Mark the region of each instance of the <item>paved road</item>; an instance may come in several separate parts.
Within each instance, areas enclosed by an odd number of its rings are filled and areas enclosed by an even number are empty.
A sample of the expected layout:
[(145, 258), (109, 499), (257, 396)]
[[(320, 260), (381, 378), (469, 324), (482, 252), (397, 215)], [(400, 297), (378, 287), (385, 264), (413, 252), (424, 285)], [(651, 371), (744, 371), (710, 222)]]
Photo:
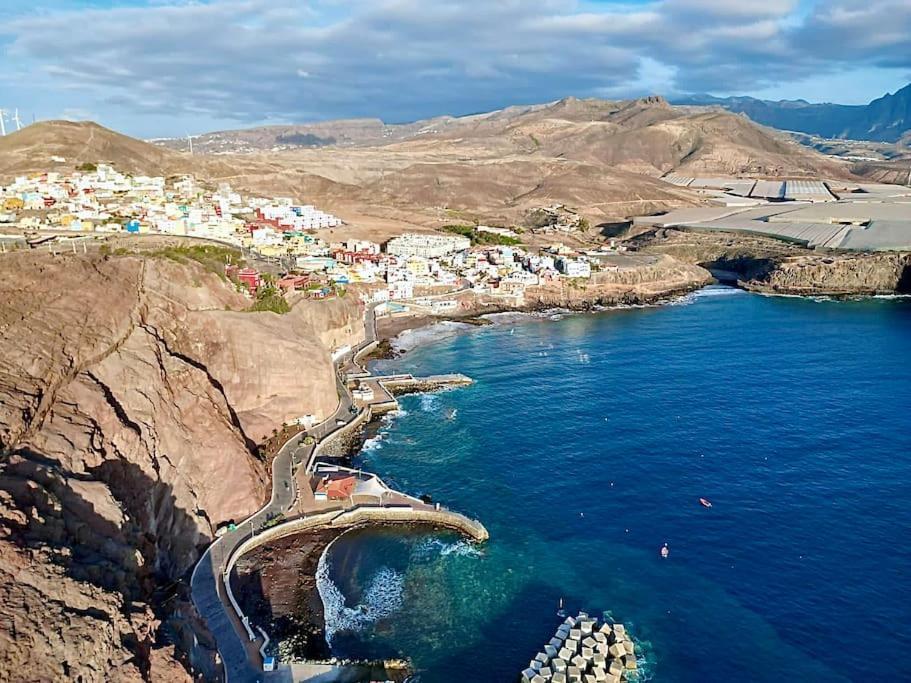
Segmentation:
[[(193, 601), (215, 639), (224, 664), (226, 678), (232, 683), (243, 681), (259, 681), (275, 677), (262, 672), (258, 655), (253, 647), (224, 590), (223, 572), (227, 562), (236, 549), (267, 521), (292, 510), (297, 494), (294, 473), (297, 465), (308, 462), (317, 442), (340, 428), (339, 420), (346, 424), (359, 415), (351, 411), (352, 398), (343, 379), (346, 374), (357, 366), (353, 359), (362, 350), (376, 341), (375, 304), (367, 307), (365, 314), (365, 340), (336, 362), (336, 380), (339, 404), (334, 414), (327, 420), (304, 433), (298, 434), (283, 445), (273, 460), (272, 471), (272, 495), (270, 501), (259, 511), (210, 545), (197, 564), (191, 578), (191, 592)], [(303, 442), (308, 435), (314, 437), (314, 442), (308, 445)]]

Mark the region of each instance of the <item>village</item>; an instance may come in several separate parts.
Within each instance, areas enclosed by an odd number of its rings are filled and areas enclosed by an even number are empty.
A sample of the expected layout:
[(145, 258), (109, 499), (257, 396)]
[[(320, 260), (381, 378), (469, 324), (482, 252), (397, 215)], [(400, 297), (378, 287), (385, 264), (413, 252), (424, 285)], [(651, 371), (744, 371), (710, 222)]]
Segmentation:
[(369, 284), (373, 301), (408, 302), (437, 315), (453, 312), (460, 302), (448, 295), (460, 293), (509, 298), (511, 303), (521, 303), (527, 287), (568, 280), (589, 280), (597, 270), (617, 269), (604, 258), (624, 249), (616, 246), (582, 253), (558, 243), (535, 250), (524, 249), (516, 233), (506, 228), (479, 225), (445, 233), (406, 233), (389, 239), (385, 244), (353, 238), (334, 242), (320, 237), (329, 229), (345, 226), (342, 220), (311, 205), (299, 205), (289, 198), (269, 199), (243, 195), (224, 183), (211, 191), (189, 174), (172, 178), (132, 176), (118, 172), (112, 166), (87, 164), (69, 175), (49, 172), (17, 179), (0, 190), (0, 228), (13, 227), (34, 237), (26, 242), (33, 247), (56, 239), (58, 246), (76, 238), (102, 238), (113, 235), (166, 235), (214, 241), (242, 249), (247, 263), (226, 266), (226, 274), (253, 297), (265, 283), (285, 293), (299, 291), (312, 298), (330, 298), (352, 284)]

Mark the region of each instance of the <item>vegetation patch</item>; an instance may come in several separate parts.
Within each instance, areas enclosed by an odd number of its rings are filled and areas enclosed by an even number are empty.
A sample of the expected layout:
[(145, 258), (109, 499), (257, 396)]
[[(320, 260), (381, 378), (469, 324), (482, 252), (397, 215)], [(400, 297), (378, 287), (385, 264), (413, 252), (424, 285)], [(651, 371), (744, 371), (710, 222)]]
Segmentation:
[(267, 311), (282, 315), (289, 312), (291, 308), (279, 289), (271, 284), (265, 284), (258, 289), (255, 295), (254, 302), (248, 310), (252, 312), (262, 312)]
[(156, 249), (146, 253), (151, 257), (168, 259), (183, 264), (194, 262), (199, 263), (205, 270), (225, 279), (225, 265), (243, 265), (243, 260), (239, 251), (231, 248), (215, 245), (181, 245)]
[(476, 226), (470, 225), (446, 225), (441, 228), (444, 231), (465, 236), (471, 240), (472, 245), (497, 245), (512, 246), (521, 244), (521, 240), (515, 237), (486, 232), (482, 232), (477, 230)]

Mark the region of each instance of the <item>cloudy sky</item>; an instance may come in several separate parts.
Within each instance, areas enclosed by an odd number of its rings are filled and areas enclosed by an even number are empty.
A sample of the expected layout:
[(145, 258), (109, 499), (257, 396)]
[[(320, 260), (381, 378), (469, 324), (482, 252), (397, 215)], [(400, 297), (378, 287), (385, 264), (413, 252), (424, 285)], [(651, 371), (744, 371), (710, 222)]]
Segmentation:
[(911, 82), (911, 0), (337, 0), (2, 0), (0, 108), (18, 108), (22, 118), (90, 118), (130, 134), (148, 137), (202, 132), (222, 128), (369, 115), (397, 123), (440, 114), (466, 114), (514, 104), (548, 101), (569, 95), (612, 97), (700, 92), (861, 104)]

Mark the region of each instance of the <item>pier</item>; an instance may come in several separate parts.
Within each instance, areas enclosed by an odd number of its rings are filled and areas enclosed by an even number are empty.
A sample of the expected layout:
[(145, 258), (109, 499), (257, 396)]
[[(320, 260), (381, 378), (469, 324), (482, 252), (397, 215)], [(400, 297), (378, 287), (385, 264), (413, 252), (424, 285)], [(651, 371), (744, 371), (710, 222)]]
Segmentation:
[(473, 380), (463, 375), (443, 375), (420, 378), (408, 374), (373, 377), (358, 361), (377, 345), (374, 304), (365, 311), (365, 339), (361, 344), (335, 359), (339, 404), (334, 414), (320, 424), (287, 440), (272, 462), (272, 498), (262, 509), (214, 541), (200, 558), (191, 576), (192, 601), (215, 639), (226, 677), (230, 682), (308, 680), (300, 663), (281, 663), (273, 670), (264, 670), (265, 648), (270, 638), (260, 625), (252, 625), (233, 594), (230, 577), (237, 560), (250, 550), (277, 538), (322, 528), (346, 529), (371, 524), (431, 525), (456, 531), (479, 543), (489, 538), (486, 528), (476, 520), (390, 488), (375, 474), (316, 461), (325, 445), (358, 429), (380, 411), (398, 408), (394, 393), (435, 390), (471, 384)]
[(473, 379), (462, 374), (450, 374), (416, 377), (410, 374), (402, 374), (382, 376), (374, 376), (364, 372), (354, 372), (347, 375), (347, 385), (350, 391), (355, 405), (359, 408), (370, 408), (373, 415), (398, 409), (399, 405), (396, 396), (410, 393), (439, 391), (473, 384)]

